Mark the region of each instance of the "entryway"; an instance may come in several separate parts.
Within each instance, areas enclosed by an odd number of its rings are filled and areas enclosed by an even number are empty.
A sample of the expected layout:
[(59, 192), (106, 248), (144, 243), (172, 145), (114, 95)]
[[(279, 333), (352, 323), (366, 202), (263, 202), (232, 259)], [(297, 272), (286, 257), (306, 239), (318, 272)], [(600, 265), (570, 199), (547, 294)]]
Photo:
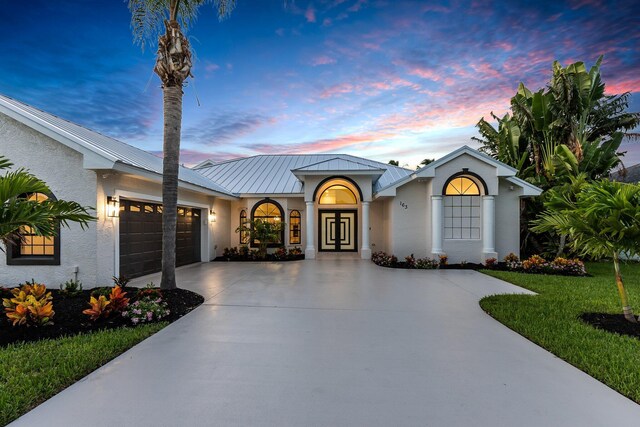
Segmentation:
[(319, 252), (357, 252), (357, 210), (319, 210)]

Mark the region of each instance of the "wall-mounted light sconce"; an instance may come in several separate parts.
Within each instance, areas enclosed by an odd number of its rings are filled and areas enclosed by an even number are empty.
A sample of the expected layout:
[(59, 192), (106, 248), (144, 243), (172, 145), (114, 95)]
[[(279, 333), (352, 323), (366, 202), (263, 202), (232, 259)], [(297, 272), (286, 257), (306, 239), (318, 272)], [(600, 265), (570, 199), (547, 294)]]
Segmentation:
[(107, 217), (112, 217), (110, 218), (118, 217), (119, 215), (120, 205), (117, 196), (108, 196), (107, 199), (107, 205), (106, 209), (107, 213)]
[(210, 222), (216, 222), (216, 213), (212, 208), (209, 212), (209, 218)]

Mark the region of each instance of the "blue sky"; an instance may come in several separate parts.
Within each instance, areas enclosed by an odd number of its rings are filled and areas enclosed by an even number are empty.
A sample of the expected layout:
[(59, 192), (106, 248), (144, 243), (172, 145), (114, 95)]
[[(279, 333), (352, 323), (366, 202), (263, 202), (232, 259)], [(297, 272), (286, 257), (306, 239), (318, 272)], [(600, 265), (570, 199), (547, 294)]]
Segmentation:
[[(565, 64), (582, 59), (589, 66), (604, 53), (603, 75), (610, 93), (632, 92), (632, 111), (640, 110), (640, 30), (636, 2), (585, 0), (524, 2), (450, 1), (317, 0), (238, 0), (238, 7), (226, 21), (219, 22), (212, 7), (206, 5), (188, 35), (195, 51), (194, 78), (185, 89), (183, 122), (182, 163), (193, 164), (207, 158), (218, 160), (265, 153), (343, 152), (383, 161), (396, 159), (412, 168), (424, 158), (438, 157), (470, 141), (477, 134), (473, 124), (490, 113), (504, 114), (520, 80), (534, 90), (548, 82), (554, 58)], [(144, 149), (159, 153), (162, 146), (162, 97), (158, 78), (153, 73), (155, 45), (143, 51), (133, 43), (126, 1), (68, 0), (11, 2), (0, 9), (0, 39), (5, 42), (0, 54), (0, 92)], [(628, 165), (640, 162), (638, 144), (626, 144)]]

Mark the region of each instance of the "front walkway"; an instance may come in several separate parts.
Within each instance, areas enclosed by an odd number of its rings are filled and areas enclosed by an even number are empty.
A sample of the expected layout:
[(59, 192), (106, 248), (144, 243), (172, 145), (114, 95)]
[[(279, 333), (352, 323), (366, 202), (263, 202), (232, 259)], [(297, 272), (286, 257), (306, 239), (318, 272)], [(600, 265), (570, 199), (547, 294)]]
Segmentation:
[(421, 271), (384, 269), (362, 260), (328, 260), (265, 264), (239, 263), (199, 264), (179, 269), (180, 284), (206, 296), (205, 305), (148, 339), (19, 419), (14, 425), (83, 426), (180, 426), (184, 425), (249, 426), (516, 426), (589, 426), (626, 425), (640, 419), (639, 406), (493, 320), (480, 309), (477, 301), (484, 295), (523, 290), (473, 271)]

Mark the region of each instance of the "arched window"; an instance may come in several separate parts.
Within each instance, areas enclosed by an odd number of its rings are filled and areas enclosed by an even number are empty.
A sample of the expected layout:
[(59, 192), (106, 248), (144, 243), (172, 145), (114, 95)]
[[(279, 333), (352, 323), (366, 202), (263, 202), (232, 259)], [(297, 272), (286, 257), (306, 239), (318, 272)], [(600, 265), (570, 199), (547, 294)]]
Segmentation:
[[(274, 201), (267, 199), (265, 199), (254, 206), (251, 215), (251, 220), (254, 221), (260, 219), (270, 223), (282, 223), (284, 216), (283, 211), (280, 205)], [(282, 228), (278, 241), (270, 244), (269, 247), (278, 247), (282, 245), (284, 241), (284, 228)], [(259, 244), (258, 240), (254, 239), (251, 243), (253, 247)]]
[[(38, 236), (30, 226), (25, 226), (20, 229), (21, 240), (7, 249), (7, 265), (60, 265), (60, 249), (59, 226), (56, 231), (57, 236)], [(54, 195), (48, 195), (41, 193), (34, 193), (29, 195), (25, 196), (28, 200), (40, 203), (48, 199), (55, 199)]]
[(445, 195), (464, 195), (468, 196), (475, 195), (480, 195), (480, 190), (477, 184), (473, 180), (468, 177), (464, 176), (458, 176), (450, 179), (445, 191)]
[(476, 240), (481, 238), (481, 205), (480, 196), (481, 192), (480, 187), (477, 182), (480, 179), (469, 175), (459, 174), (450, 178), (445, 185), (444, 198), (444, 239)]
[(357, 199), (354, 193), (347, 187), (343, 185), (337, 184), (329, 187), (322, 193), (319, 200), (319, 204), (330, 205), (353, 205), (357, 204)]
[(297, 210), (293, 210), (290, 214), (289, 239), (289, 244), (301, 244), (301, 213)]
[[(240, 233), (240, 244), (245, 245), (249, 243), (249, 233), (247, 230), (241, 229)], [(240, 213), (239, 222), (239, 227), (246, 226), (247, 220), (247, 215), (246, 210), (242, 209)]]

